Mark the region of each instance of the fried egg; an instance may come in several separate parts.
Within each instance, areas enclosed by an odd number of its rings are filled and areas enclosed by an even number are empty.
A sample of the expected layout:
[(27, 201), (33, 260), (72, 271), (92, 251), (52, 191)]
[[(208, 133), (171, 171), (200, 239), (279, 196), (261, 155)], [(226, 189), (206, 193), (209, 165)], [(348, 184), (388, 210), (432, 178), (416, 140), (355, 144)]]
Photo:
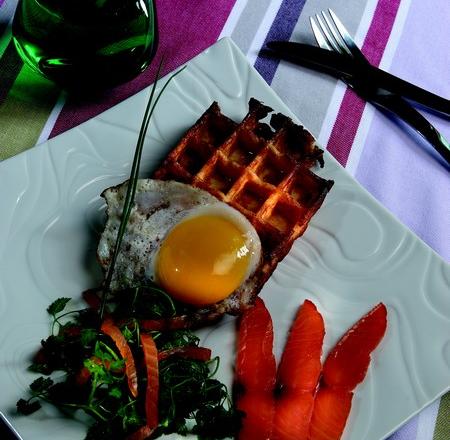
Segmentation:
[[(111, 286), (112, 290), (120, 290), (150, 280), (161, 286), (164, 290), (176, 299), (195, 306), (203, 306), (216, 303), (226, 298), (242, 286), (256, 270), (261, 259), (261, 244), (257, 233), (249, 221), (239, 212), (203, 190), (178, 182), (143, 179), (138, 182), (134, 206), (132, 210), (117, 261)], [(98, 258), (106, 272), (110, 264), (119, 227), (127, 187), (125, 183), (104, 191), (103, 196), (106, 200), (108, 219), (98, 247)]]

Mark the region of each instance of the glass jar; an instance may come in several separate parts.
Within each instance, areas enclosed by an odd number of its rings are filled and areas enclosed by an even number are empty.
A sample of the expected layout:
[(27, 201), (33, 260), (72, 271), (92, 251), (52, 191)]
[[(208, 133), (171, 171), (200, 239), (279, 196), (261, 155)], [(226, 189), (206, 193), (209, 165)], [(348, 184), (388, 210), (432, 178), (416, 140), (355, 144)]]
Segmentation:
[(148, 66), (156, 51), (158, 36), (155, 4), (152, 0), (19, 0), (13, 23), (13, 36), (15, 45), (22, 59), (36, 71), (65, 88), (86, 89), (111, 87), (135, 77)]

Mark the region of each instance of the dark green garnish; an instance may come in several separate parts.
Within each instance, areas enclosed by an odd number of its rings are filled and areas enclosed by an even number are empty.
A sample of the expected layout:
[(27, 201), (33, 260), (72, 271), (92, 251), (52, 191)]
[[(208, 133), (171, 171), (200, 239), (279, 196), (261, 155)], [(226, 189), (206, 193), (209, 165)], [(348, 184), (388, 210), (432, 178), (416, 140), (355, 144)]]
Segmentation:
[(36, 400), (32, 401), (23, 399), (19, 399), (17, 403), (16, 402), (17, 411), (22, 414), (25, 415), (29, 415), (35, 412), (41, 408), (41, 406), (40, 402)]
[[(90, 308), (67, 313), (60, 305), (53, 315), (54, 333), (41, 342), (41, 347), (32, 366), (33, 370), (48, 375), (56, 371), (65, 372), (61, 381), (42, 376), (36, 379), (30, 386), (31, 397), (17, 401), (17, 408), (20, 413), (27, 415), (36, 411), (41, 407), (40, 400), (52, 403), (69, 416), (80, 409), (91, 415), (95, 421), (88, 431), (86, 439), (123, 439), (145, 423), (144, 395), (146, 379), (144, 367), (138, 370), (140, 398), (131, 399), (124, 371), (124, 362), (111, 340), (100, 332), (96, 326), (86, 327), (82, 325), (93, 321)], [(233, 407), (226, 387), (213, 377), (219, 365), (219, 358), (203, 361), (172, 356), (159, 362), (159, 425), (151, 438), (170, 433), (195, 434), (201, 439), (233, 437), (239, 426), (240, 417)], [(160, 353), (179, 347), (198, 347), (200, 340), (191, 330), (151, 332)], [(132, 351), (137, 365), (142, 357), (139, 341), (139, 320), (129, 315), (127, 322), (121, 329)], [(180, 313), (175, 302), (168, 308), (166, 295), (151, 297), (158, 317), (167, 318)], [(144, 286), (134, 295), (123, 295), (119, 301), (121, 318), (125, 309), (133, 312), (134, 308), (151, 289)], [(149, 308), (146, 313), (141, 312), (141, 319), (154, 319), (155, 313)], [(107, 309), (115, 310), (118, 304), (112, 300)]]
[[(31, 414), (41, 408), (41, 400), (53, 404), (65, 414), (70, 416), (80, 409), (92, 416), (93, 422), (86, 433), (86, 440), (122, 440), (146, 424), (145, 395), (147, 382), (146, 369), (140, 344), (141, 324), (144, 320), (169, 320), (190, 312), (187, 306), (180, 304), (155, 285), (138, 285), (109, 296), (109, 288), (113, 275), (115, 263), (134, 201), (144, 140), (154, 109), (162, 93), (177, 72), (165, 84), (153, 103), (157, 79), (154, 83), (139, 134), (120, 225), (111, 262), (102, 287), (101, 305), (98, 311), (91, 308), (66, 311), (70, 298), (58, 298), (46, 310), (53, 317), (51, 335), (41, 342), (41, 347), (29, 369), (43, 375), (36, 379), (30, 386), (28, 399), (20, 399), (17, 403), (18, 412), (25, 415)], [(159, 424), (151, 438), (164, 434), (174, 433), (185, 434), (192, 433), (205, 440), (232, 437), (237, 433), (240, 421), (239, 413), (234, 409), (226, 387), (213, 377), (219, 365), (218, 357), (209, 361), (173, 355), (181, 350), (187, 353), (198, 350), (209, 353), (205, 348), (197, 348), (200, 340), (191, 330), (150, 331), (159, 352), (164, 352), (165, 356), (159, 363), (159, 400), (158, 404)], [(100, 331), (105, 312), (120, 328), (135, 361), (138, 384), (138, 397), (133, 399), (126, 371), (127, 360), (121, 357), (120, 351), (112, 339)], [(58, 380), (47, 377), (57, 371)], [(157, 77), (162, 69), (159, 65)]]
[(191, 432), (198, 435), (198, 437), (204, 440), (211, 440), (217, 438), (217, 433), (220, 432), (225, 437), (229, 437), (233, 438), (239, 430), (241, 425), (241, 416), (238, 411), (230, 411), (219, 405), (214, 406), (214, 405), (207, 404), (198, 410), (195, 416), (196, 424)]
[(70, 298), (67, 298), (63, 297), (57, 299), (47, 308), (47, 312), (54, 317), (59, 313), (63, 311), (70, 300)]
[[(160, 362), (160, 382), (161, 386), (160, 403), (161, 408), (159, 433), (167, 433), (176, 432), (180, 434), (185, 434), (190, 431), (185, 421), (192, 419), (196, 422), (196, 427), (191, 431), (203, 438), (223, 438), (235, 435), (238, 422), (237, 414), (229, 409), (231, 405), (226, 387), (218, 381), (212, 378), (218, 366), (218, 358), (205, 362), (172, 358)], [(213, 411), (216, 416), (217, 427), (222, 426), (218, 429), (210, 429), (208, 418)], [(223, 427), (233, 420), (231, 426)]]

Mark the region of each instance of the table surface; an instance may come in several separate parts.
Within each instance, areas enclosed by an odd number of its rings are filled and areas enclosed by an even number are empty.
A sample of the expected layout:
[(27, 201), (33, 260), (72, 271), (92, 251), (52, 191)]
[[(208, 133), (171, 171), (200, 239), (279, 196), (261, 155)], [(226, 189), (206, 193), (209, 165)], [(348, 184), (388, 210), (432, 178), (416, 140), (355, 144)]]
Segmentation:
[[(266, 41), (276, 39), (314, 43), (308, 17), (330, 7), (341, 19), (371, 62), (392, 73), (444, 97), (450, 97), (450, 53), (448, 49), (450, 6), (449, 0), (346, 0), (220, 0), (212, 8), (210, 0), (157, 0), (160, 40), (157, 56), (164, 52), (166, 60), (164, 74), (173, 70), (224, 36), (231, 37), (263, 77), (319, 141), (356, 179), (396, 217), (449, 263), (450, 259), (450, 167), (422, 140), (403, 125), (376, 110), (335, 79), (309, 70), (265, 58), (259, 53)], [(0, 161), (13, 156), (77, 125), (118, 103), (152, 83), (155, 75), (154, 65), (133, 80), (92, 99), (69, 96), (53, 84), (32, 72), (18, 57), (11, 39), (11, 20), (18, 0), (0, 0)], [(390, 438), (394, 440), (450, 440), (450, 392), (421, 412)], [(429, 113), (423, 114), (450, 140), (450, 122)]]

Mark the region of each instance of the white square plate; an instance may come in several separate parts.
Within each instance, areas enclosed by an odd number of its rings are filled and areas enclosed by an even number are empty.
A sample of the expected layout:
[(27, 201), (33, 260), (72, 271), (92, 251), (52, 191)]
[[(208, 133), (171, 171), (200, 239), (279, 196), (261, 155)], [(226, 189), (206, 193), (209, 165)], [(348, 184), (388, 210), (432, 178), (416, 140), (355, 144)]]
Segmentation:
[[(287, 331), (297, 308), (305, 298), (311, 299), (323, 314), (326, 327), (324, 356), (353, 323), (381, 300), (388, 306), (388, 332), (375, 353), (365, 381), (356, 390), (343, 440), (381, 440), (450, 387), (450, 266), (387, 212), (326, 152), (325, 168), (317, 170), (318, 175), (335, 180), (335, 185), (303, 236), (297, 242), (263, 289), (262, 295), (274, 319), (276, 356), (280, 356)], [(25, 440), (42, 440), (50, 438), (79, 439), (84, 438), (85, 428), (81, 422), (65, 418), (48, 406), (29, 417), (17, 416), (14, 411), (16, 400), (26, 394), (27, 386), (36, 376), (26, 371), (31, 355), (49, 332), (49, 318), (45, 311), (50, 302), (61, 295), (79, 298), (82, 291), (99, 283), (99, 272), (95, 259), (96, 244), (104, 221), (104, 204), (99, 195), (104, 188), (123, 181), (128, 175), (148, 90), (144, 90), (93, 119), (33, 149), (0, 164), (0, 384), (0, 409), (11, 421)], [(238, 121), (246, 114), (249, 97), (255, 97), (280, 112), (295, 117), (251, 66), (231, 40), (225, 38), (189, 62), (186, 69), (171, 83), (158, 105), (146, 143), (142, 165), (143, 175), (148, 176), (181, 136), (214, 100), (218, 101), (224, 113)], [(234, 355), (234, 319), (227, 317), (219, 326), (200, 331), (205, 344), (221, 357), (220, 378), (230, 385)]]

